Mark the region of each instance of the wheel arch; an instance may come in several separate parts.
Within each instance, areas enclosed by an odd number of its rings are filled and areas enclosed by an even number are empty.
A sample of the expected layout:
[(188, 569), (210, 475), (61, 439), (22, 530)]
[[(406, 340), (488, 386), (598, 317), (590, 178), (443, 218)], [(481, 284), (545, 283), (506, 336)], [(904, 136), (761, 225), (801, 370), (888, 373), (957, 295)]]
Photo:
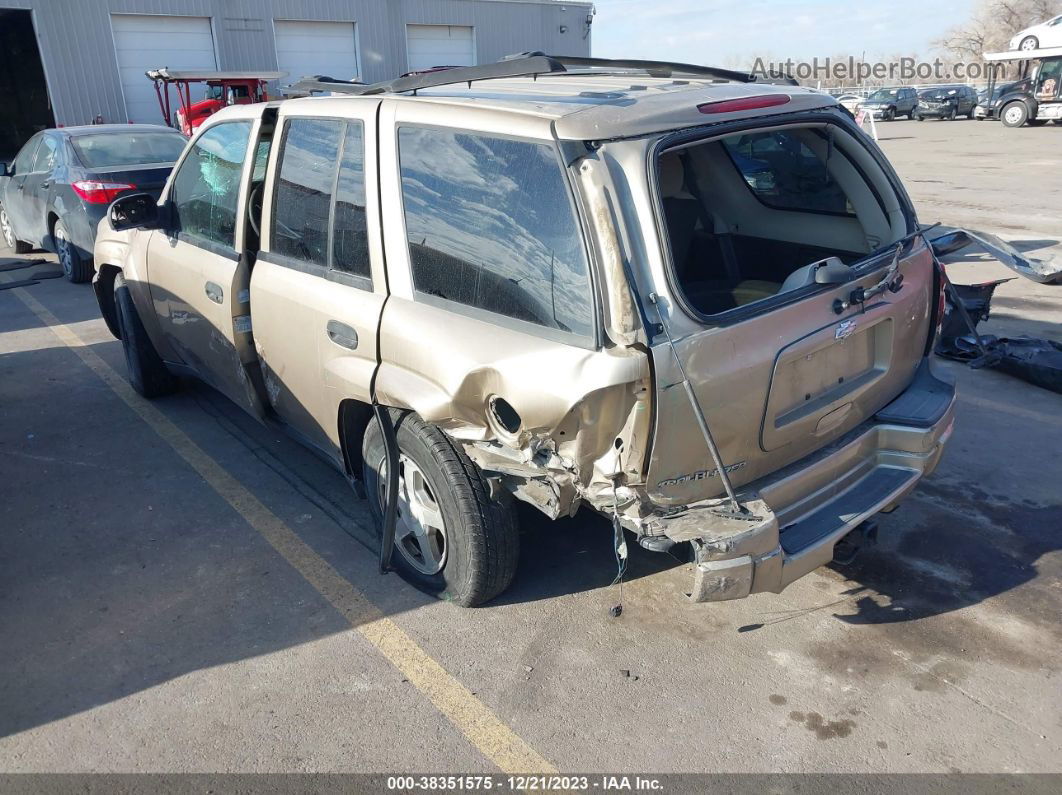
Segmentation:
[(104, 320), (109, 330), (115, 338), (120, 340), (121, 336), (117, 316), (117, 309), (114, 299), (114, 284), (117, 274), (121, 272), (121, 268), (113, 264), (105, 263), (98, 266), (96, 275), (92, 282), (93, 289)]
[(348, 475), (360, 480), (362, 465), (362, 444), (366, 430), (373, 417), (373, 409), (369, 404), (349, 397), (340, 403), (337, 418), (339, 439), (344, 466)]

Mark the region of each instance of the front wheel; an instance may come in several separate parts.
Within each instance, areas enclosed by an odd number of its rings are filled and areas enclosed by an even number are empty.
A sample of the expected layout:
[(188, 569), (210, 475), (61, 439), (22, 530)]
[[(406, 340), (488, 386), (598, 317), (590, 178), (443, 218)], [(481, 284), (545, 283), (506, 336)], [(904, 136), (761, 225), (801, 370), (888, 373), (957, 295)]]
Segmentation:
[(1039, 45), (1038, 39), (1034, 36), (1028, 36), (1021, 41), (1019, 45), (1019, 50), (1026, 51), (1038, 49)]
[(0, 231), (8, 248), (17, 254), (29, 253), (32, 249), (31, 245), (16, 238), (6, 208), (0, 204)]
[(90, 281), (94, 273), (93, 261), (82, 257), (73, 243), (62, 219), (56, 221), (52, 234), (57, 256), (65, 277), (73, 283), (82, 283)]
[[(515, 574), (519, 544), (517, 528), (511, 506), (490, 499), (489, 487), (478, 468), (438, 428), (423, 421), (415, 414), (392, 411), (399, 451), (399, 479), (396, 525), (392, 563), (405, 579), (430, 594), (466, 607), (479, 605), (506, 590)], [(374, 418), (365, 432), (363, 443), (363, 478), (370, 509), (377, 522), (382, 521), (387, 465), (382, 431)]]
[(120, 336), (125, 354), (130, 384), (141, 395), (149, 399), (172, 393), (178, 387), (178, 380), (166, 367), (147, 334), (136, 308), (123, 274), (117, 273), (114, 282), (114, 298)]
[(888, 108), (883, 115), (883, 121), (894, 121), (896, 114), (896, 110), (893, 108)]
[(1028, 111), (1024, 104), (1020, 102), (1012, 102), (1003, 109), (1000, 115), (1001, 120), (1004, 125), (1010, 127), (1020, 127), (1026, 123), (1028, 119)]
[(925, 117), (918, 111), (914, 111), (912, 117), (915, 120), (920, 122), (924, 121)]

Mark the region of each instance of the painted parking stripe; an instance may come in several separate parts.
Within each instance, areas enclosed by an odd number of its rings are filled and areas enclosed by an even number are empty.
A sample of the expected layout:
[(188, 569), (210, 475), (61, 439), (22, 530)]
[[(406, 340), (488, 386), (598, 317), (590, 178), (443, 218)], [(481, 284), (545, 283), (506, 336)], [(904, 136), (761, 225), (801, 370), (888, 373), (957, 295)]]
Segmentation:
[(87, 345), (70, 327), (66, 326), (24, 288), (11, 290), (30, 310), (181, 457), (293, 567), (382, 655), (388, 659), (477, 749), (505, 773), (555, 773), (555, 767), (531, 747), (449, 673), (392, 620), (382, 615), (379, 609), (168, 418), (131, 388), (126, 380)]

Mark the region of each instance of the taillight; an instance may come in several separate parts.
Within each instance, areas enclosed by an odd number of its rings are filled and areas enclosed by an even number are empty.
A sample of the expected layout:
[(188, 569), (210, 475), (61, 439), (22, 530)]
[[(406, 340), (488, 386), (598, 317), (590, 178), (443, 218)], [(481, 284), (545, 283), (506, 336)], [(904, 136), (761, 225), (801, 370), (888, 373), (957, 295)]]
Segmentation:
[(134, 184), (118, 182), (107, 182), (91, 180), (80, 180), (72, 183), (72, 187), (76, 194), (85, 201), (94, 204), (109, 203), (115, 200), (121, 192), (137, 188)]
[(788, 104), (791, 100), (791, 96), (784, 94), (775, 94), (716, 101), (696, 106), (702, 114), (712, 114), (751, 110), (777, 106)]
[(930, 332), (926, 346), (925, 355), (931, 355), (942, 330), (945, 318), (947, 295), (947, 276), (942, 263), (934, 256), (934, 287), (936, 291), (936, 301), (931, 311), (930, 322)]

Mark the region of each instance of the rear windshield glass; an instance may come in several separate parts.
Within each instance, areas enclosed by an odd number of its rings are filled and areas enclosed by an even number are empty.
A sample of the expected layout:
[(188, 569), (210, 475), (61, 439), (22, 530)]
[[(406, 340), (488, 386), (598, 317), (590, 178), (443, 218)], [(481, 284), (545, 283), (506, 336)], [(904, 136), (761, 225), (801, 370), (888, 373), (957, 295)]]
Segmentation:
[(166, 132), (124, 132), (82, 135), (72, 138), (72, 144), (85, 167), (95, 168), (156, 163), (173, 163), (178, 159), (187, 141), (182, 134)]

